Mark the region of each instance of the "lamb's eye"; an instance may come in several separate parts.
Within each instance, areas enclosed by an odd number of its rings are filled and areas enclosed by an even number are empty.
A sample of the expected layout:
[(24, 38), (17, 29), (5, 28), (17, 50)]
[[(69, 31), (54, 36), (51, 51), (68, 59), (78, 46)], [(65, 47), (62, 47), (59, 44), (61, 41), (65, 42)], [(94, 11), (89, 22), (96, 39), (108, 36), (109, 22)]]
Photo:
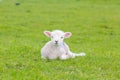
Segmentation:
[(61, 37), (62, 40), (64, 37)]

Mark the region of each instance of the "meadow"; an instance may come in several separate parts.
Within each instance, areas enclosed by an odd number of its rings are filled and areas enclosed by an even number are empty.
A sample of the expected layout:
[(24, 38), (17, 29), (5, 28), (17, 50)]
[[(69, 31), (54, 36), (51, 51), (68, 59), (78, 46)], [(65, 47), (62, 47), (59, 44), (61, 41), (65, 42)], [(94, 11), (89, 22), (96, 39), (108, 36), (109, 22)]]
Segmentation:
[[(0, 80), (120, 80), (120, 0), (0, 0)], [(77, 57), (73, 59), (69, 59), (64, 61), (58, 60), (45, 60), (41, 59), (40, 52), (41, 49), (47, 41), (51, 40), (42, 33), (46, 30), (51, 30), (59, 29), (64, 31), (68, 31), (72, 32), (71, 38), (64, 40), (70, 47), (71, 51), (78, 53), (81, 52), (85, 52), (87, 55), (84, 57)]]

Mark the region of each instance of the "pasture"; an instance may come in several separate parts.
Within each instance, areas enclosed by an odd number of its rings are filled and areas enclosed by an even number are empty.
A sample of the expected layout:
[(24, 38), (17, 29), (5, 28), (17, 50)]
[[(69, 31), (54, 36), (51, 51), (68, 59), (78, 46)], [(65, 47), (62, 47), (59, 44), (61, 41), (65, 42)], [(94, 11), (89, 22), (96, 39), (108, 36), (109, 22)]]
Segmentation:
[[(120, 80), (120, 0), (0, 0), (0, 80)], [(83, 57), (77, 57), (73, 59), (69, 59), (64, 61), (58, 60), (42, 60), (40, 54), (40, 50), (49, 39), (43, 33), (44, 30), (51, 30), (59, 29), (64, 31), (68, 31), (72, 32), (72, 36), (68, 39), (65, 39), (65, 41), (70, 47), (71, 51), (78, 53), (81, 52), (85, 52), (87, 56)]]

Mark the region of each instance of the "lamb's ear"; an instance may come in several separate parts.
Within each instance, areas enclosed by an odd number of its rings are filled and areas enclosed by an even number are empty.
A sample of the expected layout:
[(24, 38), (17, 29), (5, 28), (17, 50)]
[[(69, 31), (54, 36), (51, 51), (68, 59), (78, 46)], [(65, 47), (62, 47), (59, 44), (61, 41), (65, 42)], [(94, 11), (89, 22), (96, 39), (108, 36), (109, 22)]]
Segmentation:
[(51, 32), (49, 31), (44, 31), (44, 34), (48, 37), (52, 36), (51, 35)]
[(65, 38), (69, 38), (72, 34), (71, 32), (65, 32), (64, 36)]

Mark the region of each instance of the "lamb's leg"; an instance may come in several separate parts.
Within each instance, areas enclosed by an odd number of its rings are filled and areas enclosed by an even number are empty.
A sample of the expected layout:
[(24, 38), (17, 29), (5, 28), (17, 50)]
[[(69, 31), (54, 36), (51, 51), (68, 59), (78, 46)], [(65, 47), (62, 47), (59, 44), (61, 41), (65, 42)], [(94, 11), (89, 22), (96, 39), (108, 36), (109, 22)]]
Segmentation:
[(60, 56), (59, 59), (64, 60), (65, 60), (69, 58), (70, 58), (70, 56), (65, 54), (64, 54)]
[(73, 58), (77, 56), (84, 56), (87, 55), (83, 52), (78, 54), (76, 53), (71, 52), (68, 45), (65, 43), (64, 42), (64, 47), (67, 52), (67, 56), (68, 54), (70, 58)]
[(77, 56), (84, 56), (87, 55), (83, 52), (78, 54), (76, 53), (72, 53), (70, 50), (69, 52), (69, 56), (70, 54), (71, 58), (73, 58)]
[(46, 57), (42, 56), (40, 57), (43, 59), (48, 59)]
[(76, 56), (83, 56), (87, 55), (83, 52), (78, 54), (74, 53), (72, 53)]

